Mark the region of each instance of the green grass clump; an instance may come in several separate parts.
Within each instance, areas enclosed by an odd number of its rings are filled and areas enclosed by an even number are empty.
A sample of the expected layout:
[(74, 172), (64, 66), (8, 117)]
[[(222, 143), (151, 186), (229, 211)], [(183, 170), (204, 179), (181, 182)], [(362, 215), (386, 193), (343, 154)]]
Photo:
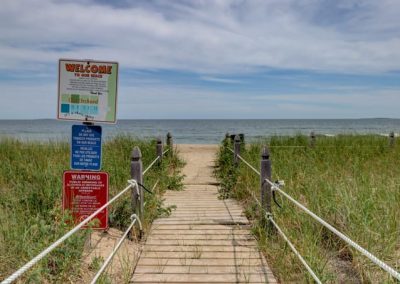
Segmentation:
[[(400, 143), (389, 148), (387, 138), (370, 135), (342, 135), (335, 137), (317, 137), (315, 147), (310, 147), (308, 137), (299, 135), (294, 137), (272, 137), (242, 148), (241, 155), (255, 167), (259, 168), (261, 148), (268, 144), (271, 155), (272, 165), (272, 180), (285, 180), (285, 186), (283, 190), (366, 249), (396, 269), (400, 270), (400, 169), (399, 165), (400, 155)], [(273, 203), (273, 212), (275, 220), (319, 277), (324, 282), (345, 283), (395, 283), (395, 280), (365, 257), (349, 246), (298, 208), (283, 196), (277, 193), (278, 202), (284, 206), (281, 210)], [(224, 142), (219, 152), (217, 175), (221, 182), (223, 194), (242, 200), (246, 207), (246, 212), (249, 217), (260, 220), (263, 215), (246, 190), (251, 190), (258, 198), (260, 194), (259, 177), (242, 162), (237, 169), (232, 165), (233, 155), (227, 148), (232, 148), (231, 142)], [(263, 223), (255, 221), (254, 231), (260, 240), (260, 245), (264, 250), (276, 275), (282, 282), (311, 282), (311, 277), (277, 233), (266, 230)]]
[[(36, 142), (23, 142), (12, 139), (2, 139), (0, 145), (0, 279), (3, 279), (20, 267), (65, 233), (72, 228), (71, 222), (66, 222), (69, 217), (62, 214), (62, 181), (63, 171), (69, 170), (70, 158), (70, 143), (53, 141), (44, 143)], [(82, 255), (84, 244), (91, 230), (82, 230), (70, 238), (36, 265), (21, 278), (24, 282), (42, 283), (47, 282), (75, 282), (79, 276), (81, 264), (80, 259)], [(128, 136), (120, 136), (104, 143), (103, 147), (102, 170), (109, 173), (109, 193), (110, 199), (128, 185), (127, 181), (130, 177), (130, 156), (134, 146), (139, 146), (142, 153), (143, 165), (145, 169), (156, 157), (156, 141), (146, 141), (138, 140)], [(159, 178), (159, 182), (154, 194), (145, 194), (146, 207), (145, 212), (145, 228), (156, 217), (167, 209), (163, 209), (161, 195), (166, 189), (171, 187), (171, 176), (175, 178), (175, 186), (179, 187), (181, 161), (175, 156), (166, 155), (161, 165), (156, 165), (145, 175), (144, 182), (146, 187), (151, 188)], [(127, 193), (109, 207), (109, 226), (125, 230), (130, 221), (130, 217), (132, 213), (130, 193)]]

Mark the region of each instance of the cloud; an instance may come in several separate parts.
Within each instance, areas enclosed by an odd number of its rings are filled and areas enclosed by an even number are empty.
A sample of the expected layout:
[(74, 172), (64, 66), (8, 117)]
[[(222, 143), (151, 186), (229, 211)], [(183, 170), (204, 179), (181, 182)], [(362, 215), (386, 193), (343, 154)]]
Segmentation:
[(397, 117), (400, 103), (400, 20), (400, 2), (389, 0), (376, 1), (370, 0), (269, 0), (217, 0), (175, 1), (153, 0), (144, 1), (118, 0), (114, 1), (98, 0), (2, 0), (0, 12), (0, 118), (31, 118), (56, 117), (57, 62), (59, 58), (118, 60), (120, 65), (118, 116), (122, 118), (261, 118), (359, 117), (376, 116)]
[(398, 18), (400, 3), (396, 1), (323, 1), (310, 0), (300, 1), (175, 1), (171, 2), (159, 1), (74, 1), (70, 2), (45, 0), (37, 1), (23, 0), (19, 1), (3, 0), (0, 15), (0, 56), (3, 68), (20, 69), (22, 65), (33, 66), (38, 63), (53, 64), (59, 57), (76, 58), (96, 58), (118, 60), (122, 66), (133, 68), (175, 69), (210, 74), (253, 72), (261, 68), (279, 68), (317, 70), (336, 72), (385, 72), (399, 69), (400, 55), (400, 22)]
[(204, 76), (200, 78), (205, 81), (221, 83), (230, 84), (239, 84), (243, 83), (243, 82), (239, 80), (216, 77), (208, 76)]

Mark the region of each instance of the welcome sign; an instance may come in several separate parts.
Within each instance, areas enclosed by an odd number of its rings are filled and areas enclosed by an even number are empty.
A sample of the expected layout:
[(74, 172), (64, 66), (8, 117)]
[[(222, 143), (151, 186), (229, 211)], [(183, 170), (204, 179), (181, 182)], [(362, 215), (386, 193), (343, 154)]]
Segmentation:
[(117, 62), (59, 59), (59, 66), (58, 97), (58, 105), (57, 118), (63, 120), (87, 121), (92, 122), (115, 123), (116, 119), (117, 94), (118, 72), (118, 64)]

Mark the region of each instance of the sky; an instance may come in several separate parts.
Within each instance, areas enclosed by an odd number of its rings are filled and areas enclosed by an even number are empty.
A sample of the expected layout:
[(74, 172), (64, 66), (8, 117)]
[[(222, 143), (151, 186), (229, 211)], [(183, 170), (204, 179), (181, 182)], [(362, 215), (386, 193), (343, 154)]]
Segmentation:
[(400, 0), (300, 0), (250, 0), (246, 1), (232, 0), (178, 0), (174, 1), (160, 0), (133, 1), (127, 0), (0, 0), (0, 119), (25, 119), (56, 118), (57, 100), (58, 60), (62, 58), (119, 61), (118, 107), (117, 118), (122, 119), (203, 119), (260, 118), (271, 119), (294, 118), (356, 118), (379, 117), (400, 118)]

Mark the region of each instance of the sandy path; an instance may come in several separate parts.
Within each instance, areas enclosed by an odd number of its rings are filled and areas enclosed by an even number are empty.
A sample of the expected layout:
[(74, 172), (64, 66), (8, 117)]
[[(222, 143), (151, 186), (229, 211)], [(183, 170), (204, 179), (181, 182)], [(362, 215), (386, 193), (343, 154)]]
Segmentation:
[(186, 176), (184, 181), (185, 185), (196, 184), (208, 184), (217, 182), (213, 176), (214, 161), (216, 153), (218, 149), (218, 145), (201, 145), (179, 144), (178, 147), (179, 155), (185, 160), (186, 164), (183, 170), (183, 174)]

